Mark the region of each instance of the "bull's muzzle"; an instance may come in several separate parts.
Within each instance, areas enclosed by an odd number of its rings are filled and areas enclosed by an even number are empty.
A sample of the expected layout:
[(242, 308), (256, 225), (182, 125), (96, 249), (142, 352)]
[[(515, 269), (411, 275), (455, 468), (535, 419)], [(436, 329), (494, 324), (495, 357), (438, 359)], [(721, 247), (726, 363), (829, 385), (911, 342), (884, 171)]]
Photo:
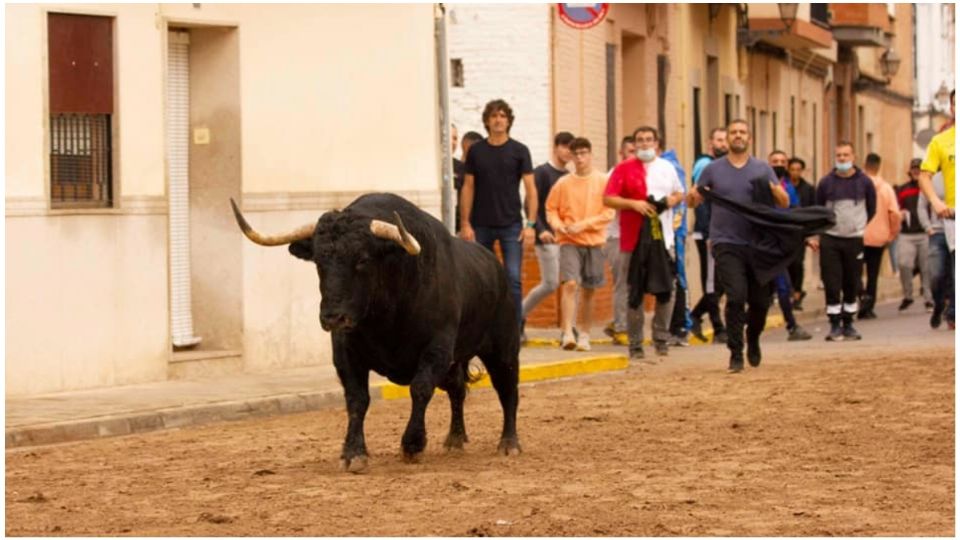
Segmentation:
[(330, 332), (335, 331), (350, 331), (354, 326), (354, 321), (346, 313), (334, 311), (325, 312), (321, 311), (320, 318), (321, 327), (326, 331)]

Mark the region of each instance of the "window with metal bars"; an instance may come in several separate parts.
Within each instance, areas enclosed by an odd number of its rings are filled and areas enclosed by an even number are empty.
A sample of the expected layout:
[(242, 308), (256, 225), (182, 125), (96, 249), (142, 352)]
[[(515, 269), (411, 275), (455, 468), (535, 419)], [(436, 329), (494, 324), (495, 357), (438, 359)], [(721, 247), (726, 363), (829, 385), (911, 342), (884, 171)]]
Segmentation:
[(70, 206), (112, 206), (112, 174), (110, 114), (79, 114), (57, 113), (50, 116), (50, 149), (51, 199), (54, 204), (63, 203)]
[(49, 131), (50, 187), (51, 205), (55, 208), (70, 208), (113, 207), (113, 142), (112, 137), (114, 77), (113, 68), (113, 19), (108, 17), (53, 13), (48, 13), (49, 93)]

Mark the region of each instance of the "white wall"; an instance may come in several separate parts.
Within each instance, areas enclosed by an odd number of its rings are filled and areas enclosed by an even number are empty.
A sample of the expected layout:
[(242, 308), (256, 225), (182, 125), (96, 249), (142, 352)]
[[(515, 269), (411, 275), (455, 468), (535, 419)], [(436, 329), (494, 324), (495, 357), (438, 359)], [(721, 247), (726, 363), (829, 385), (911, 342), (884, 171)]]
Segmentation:
[(490, 100), (502, 98), (510, 105), (516, 118), (510, 136), (528, 146), (535, 166), (547, 160), (552, 146), (551, 118), (550, 4), (489, 4), (485, 5), (463, 4), (448, 4), (448, 57), (463, 59), (465, 87), (450, 87), (451, 118), (461, 136), (471, 130), (486, 136), (481, 117), (484, 106)]
[[(378, 190), (400, 192), (435, 215), (439, 213), (439, 147), (432, 4), (404, 5), (239, 5), (202, 3), (199, 9), (192, 4), (6, 5), (5, 130), (18, 136), (5, 138), (6, 236), (6, 393), (19, 395), (165, 379), (170, 358), (165, 157), (164, 48), (168, 25), (209, 25), (237, 27), (239, 36), (243, 204), (251, 223), (269, 232), (317, 219), (322, 212), (346, 205), (361, 192)], [(46, 13), (50, 11), (115, 16), (118, 208), (95, 211), (50, 211), (46, 193)], [(278, 249), (249, 245), (243, 249), (244, 359), (246, 367), (256, 369), (330, 362), (328, 339), (317, 323), (319, 296), (316, 269)]]
[[(949, 114), (949, 91), (955, 88), (955, 6), (951, 4), (929, 3), (931, 4), (913, 4), (916, 11), (916, 44), (915, 59), (917, 63), (916, 82), (916, 109), (926, 111), (933, 102), (939, 111)], [(948, 92), (945, 99), (935, 103), (936, 95), (941, 86), (945, 86)]]

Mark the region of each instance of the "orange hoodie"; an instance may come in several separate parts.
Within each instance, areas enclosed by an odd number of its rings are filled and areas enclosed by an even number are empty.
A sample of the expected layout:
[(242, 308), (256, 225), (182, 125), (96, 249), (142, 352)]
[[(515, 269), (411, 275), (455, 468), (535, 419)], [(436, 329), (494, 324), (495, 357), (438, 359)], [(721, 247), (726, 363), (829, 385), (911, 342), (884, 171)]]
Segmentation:
[(873, 182), (877, 195), (876, 213), (866, 226), (864, 233), (864, 246), (881, 247), (893, 241), (899, 233), (902, 219), (896, 195), (891, 185), (878, 176), (869, 176)]
[[(570, 244), (580, 246), (600, 246), (606, 242), (606, 228), (615, 216), (615, 209), (603, 206), (603, 194), (608, 180), (605, 174), (595, 171), (584, 177), (571, 173), (560, 178), (550, 191), (546, 204), (546, 217), (556, 236), (558, 244)], [(581, 222), (585, 227), (581, 232), (564, 234), (559, 232), (559, 228)]]

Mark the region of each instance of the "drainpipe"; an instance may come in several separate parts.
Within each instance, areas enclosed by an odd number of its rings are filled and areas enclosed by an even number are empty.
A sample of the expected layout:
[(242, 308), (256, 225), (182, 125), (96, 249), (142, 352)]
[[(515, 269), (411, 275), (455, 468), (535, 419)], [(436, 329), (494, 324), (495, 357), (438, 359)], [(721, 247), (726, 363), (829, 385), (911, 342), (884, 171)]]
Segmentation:
[(455, 218), (454, 214), (455, 202), (455, 193), (453, 179), (452, 154), (450, 146), (450, 136), (449, 83), (448, 62), (446, 42), (446, 19), (445, 8), (443, 4), (434, 4), (435, 44), (439, 106), (439, 126), (441, 154), (441, 174), (442, 178), (441, 193), (441, 213), (443, 224), (451, 234), (455, 233)]

